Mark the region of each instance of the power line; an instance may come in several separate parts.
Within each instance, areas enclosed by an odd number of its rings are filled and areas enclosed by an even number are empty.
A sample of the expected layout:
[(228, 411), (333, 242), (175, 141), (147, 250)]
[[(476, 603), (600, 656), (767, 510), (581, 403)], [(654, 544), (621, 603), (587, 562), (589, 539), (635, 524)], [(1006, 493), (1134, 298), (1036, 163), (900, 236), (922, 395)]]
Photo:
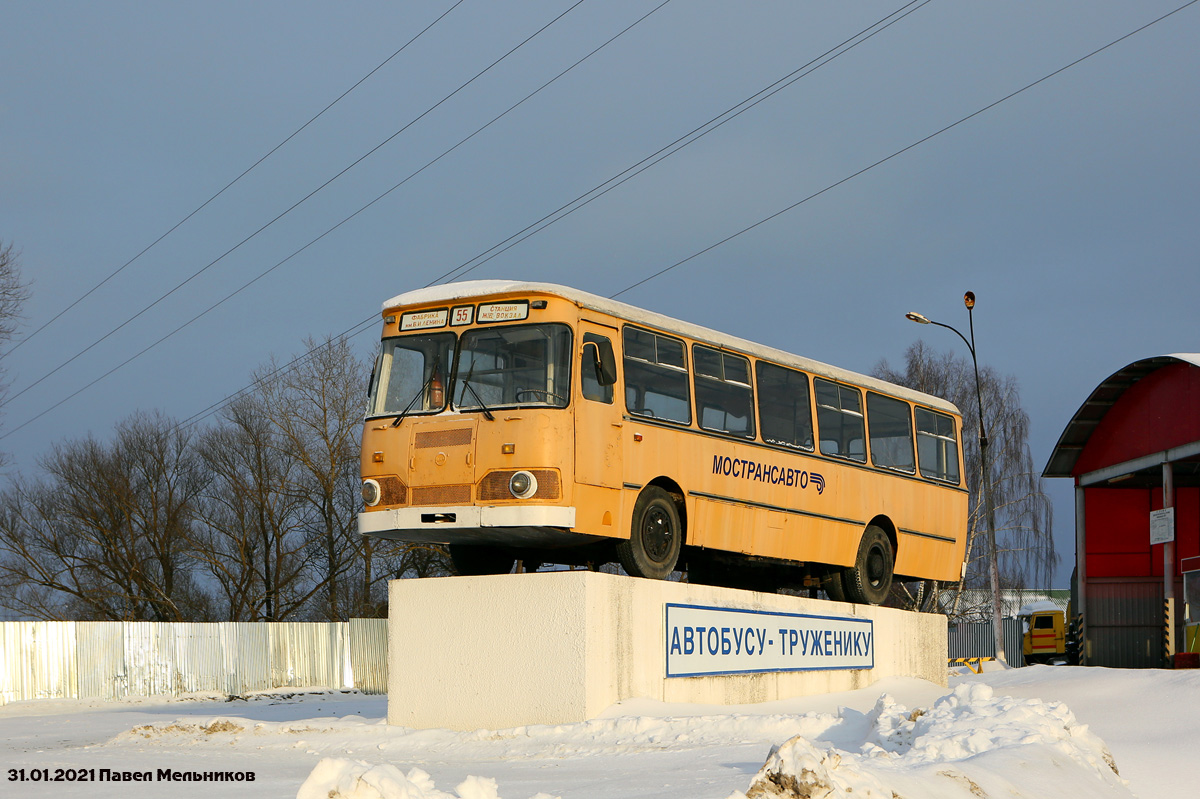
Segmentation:
[[(427, 284), (431, 285), (458, 271), (460, 277), (613, 189), (793, 83), (927, 4), (931, 0), (913, 0), (713, 118), (522, 230)], [(630, 25), (462, 140), (312, 240), (213, 305), (83, 387), (7, 433), (0, 436), (1, 440), (63, 404), (138, 358), (266, 276), (399, 188), (426, 169), (595, 54), (665, 5), (670, 0), (665, 0)], [(244, 388), (204, 411), (214, 410), (248, 390)], [(575, 207), (535, 230), (530, 230), (573, 205)], [(373, 315), (349, 329), (360, 328), (374, 319)], [(464, 271), (459, 270), (484, 256), (488, 256)], [(312, 355), (316, 350), (312, 350), (291, 363)]]
[(0, 408), (7, 405), (100, 344), (175, 293), (305, 202), (404, 132), (417, 122), (439, 107), (583, 3), (585, 0), (577, 1), (464, 83), (413, 119), (305, 196), (171, 289), (103, 335), (95, 339), (66, 360), (0, 403)]
[(732, 120), (792, 84), (866, 41), (930, 2), (914, 0), (905, 5), (742, 101), (738, 103), (636, 163), (546, 215), (504, 240), (430, 282), (427, 286), (449, 279), (458, 279), (501, 254), (573, 213)]
[(108, 275), (61, 311), (52, 315), (46, 322), (12, 346), (8, 352), (10, 354), (62, 317), (115, 277), (228, 190), (268, 158), (298, 135), (407, 48), (461, 4), (465, 0), (457, 0), (454, 4), (331, 102), (211, 196), (135, 255)]
[(1191, 0), (1181, 6), (1046, 75), (952, 123), (910, 144), (840, 180), (784, 208), (779, 210), (701, 250), (656, 272), (610, 296), (615, 298), (723, 245), (728, 242), (875, 168), (970, 120), (1077, 65), (1187, 8), (1200, 0)]
[[(488, 257), (458, 275), (460, 277), (478, 266), (544, 229), (554, 222), (577, 210), (605, 193), (635, 176), (659, 161), (673, 154), (702, 136), (714, 130), (789, 85), (870, 38), (926, 4), (931, 0), (913, 0), (832, 48), (742, 101), (638, 162), (556, 210), (461, 265), (430, 282), (427, 286), (434, 284), (484, 256)], [(263, 381), (296, 366), (303, 360), (314, 355), (317, 351), (327, 345), (323, 344), (297, 357), (284, 366), (242, 388), (221, 400), (209, 406), (180, 423), (181, 427), (190, 425), (210, 416), (226, 404), (245, 394)], [(534, 95), (586, 59), (666, 4), (664, 2), (596, 49), (535, 91)], [(356, 336), (365, 331), (366, 327), (375, 321), (377, 315), (373, 314), (342, 333), (337, 339)], [(608, 188), (554, 220), (523, 236), (521, 235), (558, 213), (606, 186)], [(442, 154), (436, 161), (506, 114), (532, 96), (531, 94)], [(433, 163), (431, 163), (409, 176), (343, 221), (340, 225), (376, 202)], [(664, 153), (660, 158), (647, 165), (647, 162)], [(498, 251), (492, 252), (505, 244), (509, 244)], [(627, 176), (615, 183), (621, 176)], [(686, 140), (685, 144), (675, 147)]]
[[(663, 0), (659, 4), (504, 111), (389, 189), (289, 255), (143, 349), (84, 386), (3, 435), (2, 439), (40, 418), (137, 359), (262, 279), (372, 206), (494, 123), (561, 78), (668, 4), (672, 0)], [(248, 388), (243, 388), (215, 405), (218, 407), (244, 393)], [(350, 328), (353, 330), (373, 321), (376, 316), (372, 316)]]
[[(826, 187), (761, 219), (611, 295), (615, 298), (707, 253), (742, 235), (867, 172), (976, 117), (1093, 57), (1195, 4), (1200, 0), (1190, 0), (1181, 6), (1098, 48), (1054, 71), (965, 116)], [(190, 321), (99, 378), (16, 428), (0, 436), (1, 440), (34, 421), (98, 382), (187, 325)], [(291, 361), (285, 368), (291, 368), (301, 360), (312, 355), (320, 348), (315, 348)], [(209, 408), (219, 407), (231, 398), (238, 396), (251, 388), (247, 387)], [(355, 330), (375, 320), (373, 315), (348, 330)], [(201, 415), (209, 415), (202, 411), (199, 415), (188, 418), (189, 423)]]

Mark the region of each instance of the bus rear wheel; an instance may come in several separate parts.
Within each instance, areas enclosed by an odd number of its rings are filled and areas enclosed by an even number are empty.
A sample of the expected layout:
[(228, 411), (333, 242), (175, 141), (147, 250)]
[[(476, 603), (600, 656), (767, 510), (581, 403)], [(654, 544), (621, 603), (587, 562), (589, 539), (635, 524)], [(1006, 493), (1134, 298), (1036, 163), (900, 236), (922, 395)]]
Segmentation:
[(659, 487), (650, 486), (640, 494), (634, 508), (629, 540), (618, 541), (616, 547), (618, 558), (625, 571), (632, 576), (654, 579), (666, 579), (675, 569), (682, 550), (683, 532), (678, 509), (671, 495)]
[(881, 528), (873, 525), (867, 527), (860, 541), (854, 566), (845, 570), (841, 576), (847, 600), (855, 603), (877, 605), (881, 604), (887, 599), (890, 592), (893, 576), (894, 554), (890, 540)]
[(511, 551), (498, 547), (466, 545), (449, 545), (449, 553), (456, 572), (462, 576), (474, 576), (494, 574), (507, 574), (513, 570), (516, 559)]

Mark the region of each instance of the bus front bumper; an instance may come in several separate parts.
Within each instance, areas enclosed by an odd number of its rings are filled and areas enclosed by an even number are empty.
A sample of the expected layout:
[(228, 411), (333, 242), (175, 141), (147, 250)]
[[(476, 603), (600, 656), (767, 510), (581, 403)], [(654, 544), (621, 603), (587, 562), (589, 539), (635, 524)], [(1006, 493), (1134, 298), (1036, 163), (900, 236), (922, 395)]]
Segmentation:
[(509, 505), (505, 506), (436, 506), (363, 512), (358, 515), (359, 534), (406, 542), (450, 544), (490, 544), (516, 546), (569, 546), (584, 543), (594, 537), (571, 532), (576, 522), (576, 508), (572, 506)]

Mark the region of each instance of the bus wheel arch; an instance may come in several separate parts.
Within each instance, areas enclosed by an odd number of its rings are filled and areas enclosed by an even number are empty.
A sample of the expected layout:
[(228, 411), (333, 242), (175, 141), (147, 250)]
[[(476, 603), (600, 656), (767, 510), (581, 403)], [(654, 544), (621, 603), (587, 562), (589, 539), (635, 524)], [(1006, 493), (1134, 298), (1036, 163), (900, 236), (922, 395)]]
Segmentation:
[(874, 522), (866, 527), (860, 540), (854, 565), (844, 570), (842, 576), (846, 599), (856, 603), (878, 605), (887, 600), (892, 584), (895, 561), (894, 534), (890, 537), (885, 529)]
[(637, 497), (631, 517), (629, 538), (620, 540), (616, 544), (618, 558), (625, 571), (632, 576), (653, 579), (665, 579), (677, 568), (681, 557), (685, 535), (685, 509), (682, 502), (682, 493), (671, 481), (656, 481), (644, 487)]
[(876, 515), (868, 524), (868, 528), (873, 526), (882, 530), (890, 542), (893, 556), (892, 560), (893, 568), (898, 558), (899, 554), (898, 545), (899, 541), (898, 537), (897, 528), (890, 518), (884, 515)]

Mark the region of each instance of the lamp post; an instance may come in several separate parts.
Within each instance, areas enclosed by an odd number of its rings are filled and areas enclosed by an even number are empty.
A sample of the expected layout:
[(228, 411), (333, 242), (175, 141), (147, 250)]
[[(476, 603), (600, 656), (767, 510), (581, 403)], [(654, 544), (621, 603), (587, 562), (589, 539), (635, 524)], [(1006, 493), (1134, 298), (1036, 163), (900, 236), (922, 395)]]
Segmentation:
[(971, 355), (974, 369), (979, 417), (979, 439), (981, 464), (982, 496), (986, 526), (986, 541), (990, 558), (989, 569), (989, 580), (992, 593), (994, 642), (997, 660), (1007, 665), (1003, 644), (1002, 605), (999, 581), (997, 549), (995, 530), (995, 517), (990, 474), (990, 459), (988, 455), (988, 440), (984, 420), (981, 389), (974, 340), (972, 311), (975, 304), (975, 294), (968, 290), (964, 296), (964, 303), (968, 311), (970, 340), (955, 328), (949, 325), (931, 320), (919, 313), (908, 312), (906, 318), (920, 324), (932, 324), (951, 330), (963, 340)]

